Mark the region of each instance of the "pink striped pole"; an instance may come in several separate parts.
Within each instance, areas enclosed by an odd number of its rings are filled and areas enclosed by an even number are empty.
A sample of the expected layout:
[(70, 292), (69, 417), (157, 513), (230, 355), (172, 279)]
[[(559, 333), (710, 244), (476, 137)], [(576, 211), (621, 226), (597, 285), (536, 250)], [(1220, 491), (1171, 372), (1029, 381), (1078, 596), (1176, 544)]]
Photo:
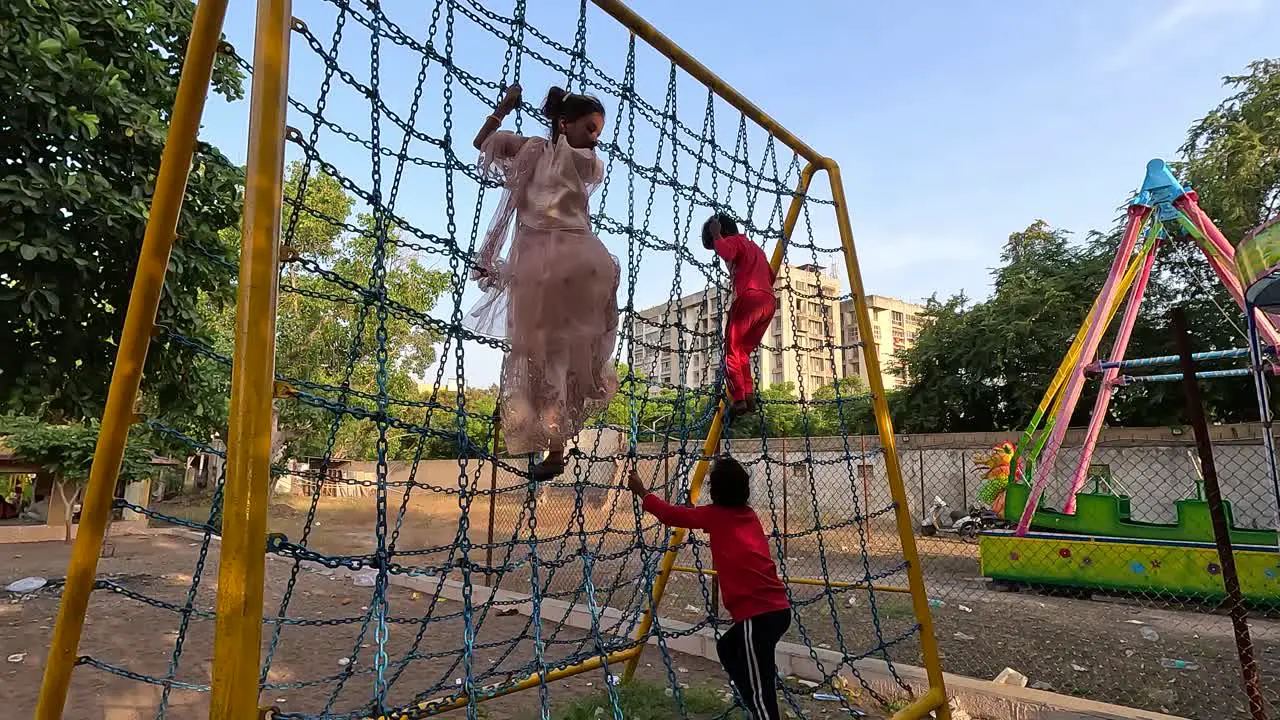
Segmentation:
[[(1119, 372), (1119, 367), (1110, 367), (1103, 372), (1100, 388), (1092, 413), (1064, 511), (1068, 515), (1076, 512), (1076, 495), (1083, 487), (1087, 479), (1088, 468), (1095, 449)], [(1160, 242), (1157, 238), (1148, 252), (1132, 290), (1109, 360), (1114, 363), (1123, 360), (1159, 248)], [(1158, 225), (1152, 224), (1153, 231), (1158, 231)]]
[[(1243, 287), (1234, 270), (1233, 264), (1235, 252), (1234, 248), (1199, 205), (1195, 192), (1189, 192), (1174, 202), (1175, 206), (1186, 214), (1193, 223), (1207, 238), (1218, 252), (1212, 252), (1207, 248), (1201, 248), (1209, 264), (1226, 288), (1242, 311), (1246, 311)], [(1280, 346), (1280, 333), (1269, 316), (1265, 313), (1259, 312), (1257, 326), (1267, 345), (1275, 348)]]
[[(1087, 333), (1076, 364), (1068, 381), (1061, 404), (1051, 426), (1050, 435), (1044, 450), (1043, 459), (1035, 469), (1035, 479), (1031, 492), (1016, 529), (1016, 536), (1024, 536), (1029, 528), (1045, 486), (1052, 474), (1057, 452), (1060, 447), (1083, 387), (1084, 370), (1093, 360), (1105, 329), (1105, 312), (1099, 312), (1097, 321), (1091, 324)], [(1107, 308), (1112, 304), (1119, 280), (1132, 254), (1142, 227), (1152, 208), (1146, 205), (1129, 205), (1127, 224), (1123, 238), (1098, 299), (1098, 307)]]

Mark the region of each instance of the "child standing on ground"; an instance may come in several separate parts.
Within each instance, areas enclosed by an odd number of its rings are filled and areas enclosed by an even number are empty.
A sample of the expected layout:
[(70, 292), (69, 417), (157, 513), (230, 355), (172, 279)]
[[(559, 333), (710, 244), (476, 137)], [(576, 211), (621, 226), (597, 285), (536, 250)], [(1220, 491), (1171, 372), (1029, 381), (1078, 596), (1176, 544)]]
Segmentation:
[(791, 606), (785, 586), (779, 579), (767, 540), (758, 517), (749, 504), (750, 484), (747, 470), (733, 458), (721, 457), (712, 464), (709, 475), (711, 505), (694, 507), (673, 505), (649, 492), (634, 469), (629, 474), (628, 487), (635, 496), (643, 498), (642, 508), (667, 526), (704, 530), (709, 534), (713, 568), (717, 571), (723, 604), (735, 622), (717, 642), (718, 656), (754, 720), (779, 720), (776, 686), (775, 647), (791, 624)]
[(750, 356), (759, 346), (773, 318), (777, 303), (773, 287), (775, 278), (769, 261), (762, 249), (739, 231), (736, 221), (727, 213), (717, 213), (704, 223), (702, 237), (704, 247), (715, 252), (729, 266), (733, 288), (733, 299), (729, 310), (726, 331), (725, 363), (727, 384), (732, 401), (729, 421), (756, 411)]
[[(509, 338), (510, 350), (503, 364), (501, 410), (503, 435), (510, 453), (548, 452), (532, 470), (534, 479), (546, 480), (563, 473), (565, 442), (578, 434), (587, 419), (606, 407), (617, 389), (617, 376), (611, 360), (617, 333), (616, 293), (620, 278), (619, 264), (592, 230), (587, 200), (603, 180), (604, 166), (594, 150), (605, 123), (604, 108), (596, 98), (551, 87), (542, 109), (551, 126), (550, 137), (526, 137), (498, 130), (504, 117), (519, 105), (522, 91), (518, 85), (511, 87), (475, 137), (475, 145), (482, 153), (482, 169), (504, 184), (505, 191), (475, 261), (472, 275), (486, 294), (468, 316), (467, 325), (478, 332)], [(511, 249), (505, 260), (500, 256), (509, 234), (513, 235)]]

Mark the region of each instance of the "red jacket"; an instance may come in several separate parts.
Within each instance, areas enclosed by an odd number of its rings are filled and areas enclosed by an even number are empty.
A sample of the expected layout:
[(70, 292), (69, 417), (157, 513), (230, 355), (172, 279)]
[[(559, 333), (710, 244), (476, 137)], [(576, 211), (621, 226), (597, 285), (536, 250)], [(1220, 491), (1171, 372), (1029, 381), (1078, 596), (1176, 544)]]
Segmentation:
[(769, 260), (762, 249), (742, 234), (738, 234), (721, 238), (714, 243), (715, 251), (726, 263), (730, 268), (735, 295), (741, 297), (745, 291), (760, 290), (773, 294), (774, 277)]
[(717, 570), (723, 603), (735, 623), (761, 614), (791, 607), (785, 586), (779, 579), (767, 540), (758, 517), (750, 505), (734, 508), (711, 505), (693, 507), (672, 505), (651, 493), (643, 498), (643, 508), (666, 525), (707, 531), (710, 537), (713, 568)]

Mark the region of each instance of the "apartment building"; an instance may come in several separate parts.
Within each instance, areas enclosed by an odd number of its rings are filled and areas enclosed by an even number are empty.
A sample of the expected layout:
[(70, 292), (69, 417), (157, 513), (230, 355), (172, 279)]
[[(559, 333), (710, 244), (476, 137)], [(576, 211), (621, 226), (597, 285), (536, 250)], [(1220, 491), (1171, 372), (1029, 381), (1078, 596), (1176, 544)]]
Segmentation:
[[(869, 382), (862, 347), (840, 348), (856, 344), (859, 337), (852, 299), (841, 299), (845, 294), (840, 281), (821, 266), (811, 265), (784, 265), (775, 284), (779, 308), (754, 360), (758, 363), (758, 378), (762, 387), (790, 381), (802, 398), (831, 383), (838, 377), (856, 377)], [(714, 381), (721, 355), (716, 329), (722, 329), (731, 293), (713, 288), (637, 312), (633, 361), (637, 369), (653, 379), (670, 385), (699, 386)], [(893, 353), (913, 345), (922, 324), (923, 306), (884, 296), (868, 295), (873, 338), (879, 349), (885, 389), (893, 389), (906, 381), (893, 371)]]
[[(762, 386), (791, 382), (802, 397), (833, 383), (843, 358), (839, 349), (842, 327), (838, 315), (842, 291), (839, 280), (817, 265), (783, 265), (775, 285), (778, 310), (755, 358), (759, 364), (759, 378)], [(711, 288), (637, 312), (633, 361), (637, 369), (658, 381), (674, 385), (699, 386), (714, 381), (720, 360), (721, 350), (716, 328), (722, 329), (731, 298), (730, 292)]]
[[(874, 342), (878, 348), (884, 385), (888, 389), (892, 389), (904, 383), (905, 379), (894, 371), (894, 354), (913, 345), (923, 322), (923, 306), (884, 296), (872, 295), (867, 298)], [(862, 347), (848, 349), (844, 354), (842, 373), (844, 377), (858, 377), (866, 384), (868, 380), (865, 358)], [(842, 334), (846, 343), (852, 345), (858, 341), (859, 337), (853, 299), (848, 299), (841, 303), (840, 311)]]

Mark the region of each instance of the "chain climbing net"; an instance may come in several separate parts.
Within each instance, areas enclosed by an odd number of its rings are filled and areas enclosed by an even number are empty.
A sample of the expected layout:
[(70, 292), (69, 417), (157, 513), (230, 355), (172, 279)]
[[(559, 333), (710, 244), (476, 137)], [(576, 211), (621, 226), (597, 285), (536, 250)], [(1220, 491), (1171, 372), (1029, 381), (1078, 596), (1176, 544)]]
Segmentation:
[[(824, 708), (852, 716), (859, 705), (911, 694), (894, 660), (919, 661), (919, 626), (900, 587), (907, 584), (886, 477), (879, 443), (858, 439), (870, 406), (863, 385), (835, 381), (860, 368), (853, 299), (831, 270), (842, 263), (833, 200), (797, 193), (805, 161), (587, 2), (533, 16), (523, 0), (500, 13), (475, 0), (439, 0), (421, 9), (362, 0), (314, 0), (293, 26), (288, 149), (292, 160), (285, 198), (280, 313), (304, 303), (335, 319), (343, 341), (302, 339), (300, 347), (342, 359), (319, 374), (281, 349), (277, 365), (280, 416), (320, 434), (323, 448), (301, 458), (286, 446), (275, 467), (300, 511), (269, 542), (260, 702), (282, 717), (421, 717), (467, 705), (467, 717), (483, 717), (482, 700), (518, 689), (537, 689), (528, 717), (554, 717), (554, 679), (581, 672), (606, 699), (609, 717), (623, 718), (617, 677), (649, 640), (658, 651), (638, 672), (666, 686), (681, 717), (696, 716), (683, 701), (692, 678), (673, 655), (685, 640), (726, 629), (704, 535), (678, 536), (642, 514), (618, 482), (632, 460), (655, 492), (686, 502), (722, 390), (722, 319), (730, 296), (725, 271), (697, 242), (701, 222), (716, 208), (741, 216), (748, 236), (770, 249), (781, 240), (789, 206), (800, 203), (780, 280), (779, 313), (755, 360), (764, 421), (745, 421), (722, 447), (744, 462), (753, 475), (753, 498), (792, 594), (796, 620), (786, 638), (817, 671), (808, 678), (834, 693)], [(595, 229), (623, 265), (617, 362), (624, 376), (619, 401), (580, 438), (563, 477), (537, 485), (528, 478), (528, 458), (506, 456), (494, 442), (496, 413), (472, 392), (496, 382), (503, 342), (467, 331), (462, 319), (478, 294), (468, 272), (500, 190), (477, 170), (470, 139), (506, 86), (519, 82), (526, 100), (507, 127), (530, 135), (547, 131), (535, 104), (552, 83), (599, 96), (609, 113), (600, 146), (607, 177), (591, 203)], [(160, 718), (173, 707), (172, 693), (208, 691), (207, 678), (182, 649), (193, 628), (214, 623), (208, 605), (222, 482), (218, 477), (209, 519), (195, 522), (120, 501), (120, 505), (197, 532), (199, 557), (180, 598), (156, 598), (122, 580), (100, 580), (97, 586), (178, 616), (167, 667), (150, 673), (86, 654), (79, 662), (158, 687)], [(388, 346), (406, 337), (429, 345), (434, 359), (420, 389), (391, 381), (406, 358)], [(184, 344), (230, 373), (230, 357), (212, 343), (167, 331), (166, 341)], [(438, 298), (401, 281), (408, 265), (443, 275)], [(784, 702), (800, 717), (813, 716), (812, 689), (783, 683)], [(212, 457), (224, 451), (152, 419), (149, 425)], [(323, 183), (340, 185), (350, 211), (335, 213), (314, 192)], [(679, 555), (664, 599), (654, 588), (669, 546)], [(345, 254), (313, 250), (317, 234), (363, 250)], [(373, 437), (371, 457), (346, 457), (350, 437)], [(355, 533), (328, 512), (355, 512), (373, 525)], [(707, 679), (733, 704), (723, 677)], [(451, 460), (430, 459), (442, 447), (452, 448)], [(280, 321), (280, 347), (294, 325)], [(769, 438), (786, 425), (790, 439)]]

